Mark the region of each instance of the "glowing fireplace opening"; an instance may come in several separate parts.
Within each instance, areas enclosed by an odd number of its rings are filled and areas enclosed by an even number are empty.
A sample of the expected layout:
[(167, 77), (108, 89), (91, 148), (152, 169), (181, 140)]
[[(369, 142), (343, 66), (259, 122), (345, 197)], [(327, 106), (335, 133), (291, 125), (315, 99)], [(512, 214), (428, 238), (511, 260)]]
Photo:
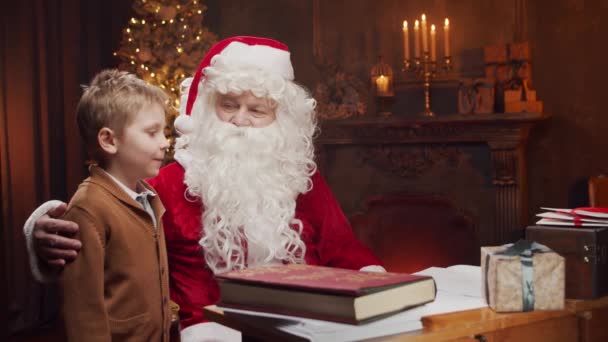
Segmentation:
[(389, 271), (411, 273), (432, 266), (445, 267), (457, 264), (479, 265), (479, 247), (478, 230), (471, 216), (457, 207), (448, 199), (439, 195), (398, 193), (372, 197), (367, 202), (366, 211), (351, 216), (351, 223), (356, 236), (378, 256)]

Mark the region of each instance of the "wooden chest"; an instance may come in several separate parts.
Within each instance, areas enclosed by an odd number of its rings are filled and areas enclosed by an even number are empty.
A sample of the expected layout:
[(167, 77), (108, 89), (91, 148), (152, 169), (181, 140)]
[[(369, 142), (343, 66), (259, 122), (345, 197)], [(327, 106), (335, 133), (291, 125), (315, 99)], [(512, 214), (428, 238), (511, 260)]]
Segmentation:
[(595, 299), (608, 294), (608, 228), (553, 227), (549, 226), (529, 226), (526, 230), (526, 238), (547, 246), (562, 256), (566, 259), (566, 298), (575, 299)]

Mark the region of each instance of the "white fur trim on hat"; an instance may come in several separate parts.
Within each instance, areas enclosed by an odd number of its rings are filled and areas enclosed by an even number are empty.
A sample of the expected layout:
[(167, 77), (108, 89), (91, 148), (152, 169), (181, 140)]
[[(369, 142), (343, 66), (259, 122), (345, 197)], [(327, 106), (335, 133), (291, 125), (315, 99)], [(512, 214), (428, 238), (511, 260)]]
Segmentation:
[(44, 203), (35, 210), (26, 221), (23, 228), (30, 265), (31, 271), (35, 279), (41, 282), (49, 282), (55, 280), (55, 274), (46, 274), (42, 272), (39, 263), (38, 257), (34, 251), (32, 234), (36, 221), (53, 209), (64, 203), (55, 199)]
[(232, 64), (249, 65), (257, 67), (270, 73), (277, 74), (286, 79), (290, 80), (294, 80), (294, 72), (290, 57), (290, 52), (273, 47), (262, 45), (249, 45), (241, 42), (235, 41), (226, 46), (219, 55), (214, 56), (211, 61), (211, 66), (216, 56), (221, 56), (227, 64)]

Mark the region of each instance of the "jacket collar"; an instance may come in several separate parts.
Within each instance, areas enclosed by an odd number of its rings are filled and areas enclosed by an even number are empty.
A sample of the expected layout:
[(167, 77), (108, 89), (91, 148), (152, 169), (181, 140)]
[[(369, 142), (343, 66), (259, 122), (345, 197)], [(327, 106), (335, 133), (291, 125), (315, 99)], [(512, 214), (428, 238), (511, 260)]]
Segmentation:
[[(129, 206), (137, 210), (147, 213), (143, 207), (133, 198), (117, 183), (112, 178), (109, 174), (97, 165), (91, 165), (89, 168), (90, 177), (84, 182), (89, 182), (97, 185), (103, 188), (119, 200)], [(155, 195), (148, 198), (154, 211), (157, 221), (160, 222), (161, 218), (165, 211), (165, 209), (157, 193), (151, 185), (144, 181), (142, 179), (139, 184), (145, 189), (153, 193)]]

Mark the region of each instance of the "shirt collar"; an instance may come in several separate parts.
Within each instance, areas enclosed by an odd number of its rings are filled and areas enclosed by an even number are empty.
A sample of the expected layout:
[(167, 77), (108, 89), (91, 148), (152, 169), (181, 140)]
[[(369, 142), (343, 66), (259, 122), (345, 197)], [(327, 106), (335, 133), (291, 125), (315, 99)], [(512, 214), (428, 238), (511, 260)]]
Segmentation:
[(137, 201), (137, 198), (141, 196), (147, 197), (148, 196), (155, 196), (156, 194), (150, 190), (143, 186), (139, 187), (144, 189), (142, 192), (138, 193), (132, 190), (112, 175), (106, 171), (100, 168), (103, 172), (107, 174), (111, 179), (133, 199)]

